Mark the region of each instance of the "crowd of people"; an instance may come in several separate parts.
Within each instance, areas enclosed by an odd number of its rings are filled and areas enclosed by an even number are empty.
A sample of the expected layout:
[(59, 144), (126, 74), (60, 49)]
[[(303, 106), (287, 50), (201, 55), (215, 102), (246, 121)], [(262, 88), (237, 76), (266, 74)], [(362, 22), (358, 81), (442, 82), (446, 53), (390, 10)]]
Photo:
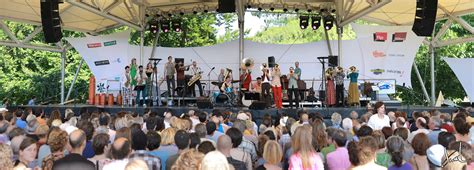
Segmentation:
[(386, 112), (383, 102), (377, 102), (372, 110), (362, 114), (353, 111), (349, 117), (343, 119), (339, 113), (333, 113), (326, 124), (323, 116), (318, 113), (310, 113), (304, 110), (298, 111), (298, 117), (289, 117), (284, 114), (278, 115), (264, 115), (257, 125), (251, 113), (241, 111), (237, 113), (216, 109), (209, 113), (198, 110), (191, 110), (180, 115), (169, 110), (161, 114), (147, 110), (143, 113), (120, 112), (116, 113), (96, 112), (87, 112), (75, 113), (68, 108), (63, 114), (57, 110), (45, 114), (41, 109), (21, 109), (3, 112), (0, 116), (0, 169), (91, 169), (117, 170), (121, 169), (180, 170), (188, 169), (219, 170), (235, 169), (240, 170), (262, 169), (277, 170), (281, 169), (304, 170), (327, 169), (331, 170), (354, 169), (426, 170), (431, 169), (474, 169), (474, 119), (471, 115), (471, 108), (459, 109), (452, 113), (442, 113), (436, 110), (412, 113), (410, 119), (405, 112)]

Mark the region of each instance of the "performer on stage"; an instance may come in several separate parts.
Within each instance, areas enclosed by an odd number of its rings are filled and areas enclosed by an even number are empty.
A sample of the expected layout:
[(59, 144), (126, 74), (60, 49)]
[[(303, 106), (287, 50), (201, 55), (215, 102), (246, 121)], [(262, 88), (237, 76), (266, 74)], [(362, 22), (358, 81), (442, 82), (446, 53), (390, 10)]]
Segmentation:
[(274, 100), (274, 101), (276, 108), (281, 109), (282, 107), (282, 94), (281, 79), (280, 81), (281, 74), (280, 69), (278, 64), (276, 64), (272, 71), (272, 81), (271, 81)]
[(174, 64), (172, 56), (171, 56), (168, 57), (168, 62), (165, 64), (164, 73), (165, 78), (167, 82), (168, 95), (173, 96), (175, 95), (175, 87), (176, 87), (174, 74), (176, 73), (175, 62)]
[(122, 78), (122, 82), (124, 83), (122, 88), (123, 102), (122, 100), (123, 105), (129, 106), (132, 105), (131, 92), (131, 83), (130, 70), (130, 66), (126, 66), (125, 68), (125, 72), (123, 77)]
[(348, 97), (348, 101), (349, 105), (360, 105), (359, 97), (358, 84), (358, 77), (359, 73), (357, 71), (355, 66), (352, 66), (348, 69), (350, 69), (350, 73), (346, 77), (350, 79), (349, 92)]
[(224, 79), (226, 80), (223, 82), (221, 87), (220, 88), (221, 93), (229, 93), (227, 94), (233, 93), (233, 87), (232, 80), (230, 76), (228, 76)]
[(299, 106), (299, 97), (297, 79), (298, 81), (298, 76), (295, 72), (295, 69), (292, 67), (289, 68), (290, 72), (287, 77), (288, 77), (289, 80), (288, 85), (288, 91), (289, 105), (291, 109), (293, 107), (293, 103), (295, 100), (296, 104), (296, 108), (300, 107)]
[[(197, 66), (197, 62), (193, 60), (192, 65), (189, 69), (190, 69), (191, 76), (192, 74), (194, 79), (196, 77), (194, 76), (199, 76), (201, 73), (201, 68)], [(200, 77), (192, 86), (193, 86), (192, 91), (193, 96), (196, 97), (195, 88), (196, 83), (199, 89), (199, 93), (202, 98), (203, 94), (203, 90), (202, 85), (200, 81)]]
[(147, 76), (143, 69), (143, 66), (139, 65), (141, 66), (138, 67), (139, 71), (135, 77), (134, 80), (137, 81), (137, 85), (135, 88), (136, 92), (137, 90), (136, 101), (136, 105), (142, 104), (142, 102), (140, 102), (140, 93), (142, 93), (143, 101), (143, 105), (146, 106), (145, 102), (146, 96), (146, 82), (148, 77)]
[[(136, 58), (132, 58), (131, 63), (129, 66), (130, 68), (130, 77), (134, 78), (135, 77), (137, 73), (137, 69)], [(137, 85), (137, 84), (136, 80), (132, 79), (131, 84), (131, 88), (135, 88), (133, 87)]]
[(336, 105), (340, 107), (341, 106), (345, 106), (344, 99), (344, 80), (345, 76), (346, 76), (342, 67), (338, 66), (336, 69), (336, 73), (334, 77), (336, 84)]
[(181, 62), (177, 63), (176, 67), (177, 83), (178, 87), (185, 87), (185, 73), (184, 75), (185, 71), (190, 67), (185, 66), (183, 62), (179, 61)]
[(251, 92), (256, 93), (257, 93), (261, 94), (262, 88), (261, 89), (262, 85), (262, 79), (261, 77), (257, 77), (256, 82), (252, 83), (251, 86)]
[(335, 89), (334, 84), (334, 72), (333, 68), (328, 68), (326, 71), (326, 105), (330, 107), (335, 105), (336, 103)]
[(298, 83), (301, 79), (302, 70), (301, 69), (299, 66), (299, 62), (297, 60), (295, 63), (295, 67), (294, 72), (297, 76), (298, 80), (297, 80), (298, 89), (297, 87), (298, 91), (297, 91), (299, 93), (299, 97), (301, 97), (297, 100), (303, 100), (305, 95), (305, 92), (303, 91), (299, 91), (301, 89), (305, 87), (300, 87), (298, 86), (304, 85), (304, 81), (303, 83)]
[(225, 71), (226, 70), (222, 68), (221, 70), (220, 68), (220, 74), (218, 76), (218, 81), (219, 83), (224, 82), (225, 74), (224, 76)]
[(270, 79), (271, 81), (270, 76), (271, 78), (270, 72), (268, 68), (267, 64), (264, 63), (262, 66), (263, 66), (262, 73), (262, 90), (261, 95), (263, 100), (266, 104), (266, 107), (270, 107), (271, 105), (271, 97), (270, 90), (271, 88)]
[(252, 80), (251, 73), (250, 71), (246, 69), (242, 69), (242, 75), (240, 75), (240, 81), (242, 82), (242, 86), (241, 91), (249, 91), (250, 89), (250, 84)]

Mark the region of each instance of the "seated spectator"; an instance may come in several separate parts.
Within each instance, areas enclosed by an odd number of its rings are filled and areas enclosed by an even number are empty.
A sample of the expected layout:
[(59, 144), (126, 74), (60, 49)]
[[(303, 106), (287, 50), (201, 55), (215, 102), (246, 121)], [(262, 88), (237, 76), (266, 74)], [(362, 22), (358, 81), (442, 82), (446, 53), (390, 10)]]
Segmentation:
[(174, 138), (176, 133), (176, 129), (174, 128), (168, 128), (164, 130), (163, 130), (161, 134), (161, 141), (159, 149), (160, 151), (164, 151), (170, 153), (170, 154), (174, 154), (178, 152), (178, 147), (176, 146)]
[(99, 121), (99, 127), (97, 127), (96, 132), (99, 133), (104, 133), (108, 134), (110, 139), (110, 143), (114, 143), (113, 142), (115, 138), (116, 131), (109, 128), (109, 127), (111, 120), (110, 116), (106, 113), (101, 113), (99, 116), (98, 123)]
[(368, 169), (373, 170), (379, 170), (388, 169), (375, 163), (375, 161), (376, 157), (375, 157), (377, 149), (377, 148), (373, 146), (377, 146), (377, 142), (376, 141), (373, 137), (369, 136), (365, 136), (360, 138), (359, 142), (355, 142), (353, 141), (348, 144), (348, 147), (349, 159), (352, 165), (351, 169), (356, 170), (364, 170)]
[(294, 135), (292, 137), (292, 147), (293, 153), (289, 160), (289, 170), (296, 169), (323, 169), (324, 167), (323, 162), (320, 156), (316, 152), (313, 147), (312, 141), (313, 139), (311, 133), (312, 129), (306, 126), (302, 126), (297, 128)]
[(145, 163), (146, 162), (140, 159), (136, 159), (136, 160), (129, 161), (125, 167), (125, 170), (148, 170), (148, 165)]
[(149, 131), (147, 134), (147, 144), (148, 154), (155, 156), (160, 158), (161, 162), (161, 169), (164, 170), (166, 169), (166, 162), (168, 158), (170, 153), (162, 150), (159, 150), (160, 147), (161, 137), (157, 132), (153, 131)]
[(207, 138), (215, 142), (216, 143), (218, 139), (219, 135), (220, 136), (224, 134), (222, 133), (218, 131), (217, 132), (217, 127), (216, 123), (215, 123), (211, 121), (206, 124), (207, 134)]
[(83, 131), (78, 129), (79, 130), (75, 130), (70, 134), (69, 139), (69, 144), (71, 148), (70, 153), (64, 157), (55, 161), (53, 164), (53, 169), (59, 169), (57, 170), (66, 169), (72, 169), (91, 170), (95, 170), (95, 165), (84, 157), (83, 158), (82, 154), (86, 146), (86, 135)]
[(201, 163), (200, 169), (205, 170), (230, 170), (235, 168), (231, 168), (231, 166), (228, 162), (226, 156), (221, 153), (222, 152), (217, 151), (214, 151), (207, 153), (204, 157)]
[(195, 129), (195, 133), (199, 136), (201, 143), (207, 141), (208, 141), (214, 144), (215, 147), (215, 143), (214, 141), (207, 138), (206, 137), (207, 133), (206, 124), (200, 123), (201, 124), (197, 124), (194, 128)]
[(201, 153), (195, 149), (189, 149), (181, 154), (178, 158), (175, 163), (172, 167), (172, 170), (180, 170), (195, 169), (199, 169), (200, 167), (201, 162), (205, 155), (202, 153)]
[(103, 170), (115, 170), (124, 169), (125, 167), (128, 163), (129, 162), (128, 157), (132, 151), (131, 148), (131, 144), (128, 140), (128, 139), (121, 137), (117, 138), (116, 139), (112, 145), (111, 152), (111, 156), (113, 160), (113, 161), (108, 164), (104, 166)]
[(171, 156), (170, 155), (166, 161), (166, 170), (171, 170), (172, 165), (173, 166), (180, 155), (182, 153), (189, 149), (190, 141), (190, 137), (188, 133), (186, 131), (182, 130), (178, 130), (175, 135), (174, 138), (174, 140), (178, 149), (178, 150), (177, 154)]
[(238, 129), (234, 128), (231, 128), (227, 130), (226, 135), (228, 135), (231, 139), (232, 145), (232, 149), (230, 150), (230, 154), (233, 159), (244, 162), (246, 165), (247, 169), (252, 169), (253, 165), (252, 164), (252, 159), (250, 154), (246, 152), (239, 148), (238, 149), (239, 146), (242, 142), (243, 138), (243, 134)]
[(264, 148), (263, 157), (266, 163), (256, 168), (256, 170), (263, 170), (267, 169), (276, 170), (281, 170), (281, 162), (283, 154), (282, 150), (278, 143), (275, 141), (269, 141), (265, 144)]
[(408, 162), (403, 160), (403, 155), (405, 146), (404, 145), (404, 141), (401, 137), (397, 136), (393, 136), (388, 139), (386, 144), (387, 146), (387, 151), (391, 158), (391, 162), (394, 164), (387, 169), (392, 170), (411, 170), (412, 168), (411, 164)]
[(95, 165), (98, 169), (102, 169), (104, 165), (110, 162), (112, 162), (111, 161), (108, 156), (108, 154), (110, 150), (109, 141), (110, 141), (109, 136), (108, 134), (104, 133), (100, 134), (98, 134), (94, 136), (92, 141), (92, 145), (95, 155), (94, 157), (87, 159), (90, 161), (95, 164)]
[(420, 117), (418, 118), (417, 118), (415, 123), (416, 125), (417, 130), (412, 132), (408, 135), (408, 139), (407, 139), (409, 143), (412, 143), (413, 137), (420, 133), (428, 134), (430, 131), (426, 128), (428, 128), (428, 122), (427, 122), (429, 119), (425, 117)]
[(379, 101), (375, 103), (374, 111), (375, 109), (376, 113), (371, 116), (370, 117), (367, 124), (369, 126), (374, 130), (380, 130), (384, 127), (391, 127), (389, 118), (385, 113), (385, 106), (383, 102)]
[(64, 151), (68, 140), (66, 132), (58, 128), (52, 128), (48, 136), (48, 138), (47, 143), (50, 148), (51, 153), (42, 159), (42, 169), (45, 170), (51, 170), (53, 167), (54, 162), (64, 157), (65, 156)]
[(384, 135), (381, 130), (377, 130), (372, 133), (372, 136), (375, 140), (377, 144), (376, 159), (376, 163), (387, 168), (391, 165), (391, 159), (390, 154), (386, 152), (385, 145), (385, 139)]
[(411, 144), (414, 150), (414, 155), (409, 162), (412, 166), (414, 170), (422, 170), (429, 169), (429, 165), (428, 160), (426, 154), (427, 149), (431, 146), (431, 143), (425, 133), (418, 133), (413, 139), (413, 140)]
[(205, 141), (201, 143), (198, 147), (198, 151), (204, 154), (206, 154), (210, 152), (215, 151), (216, 149), (214, 145), (214, 144), (209, 141)]
[(135, 129), (132, 135), (132, 146), (133, 152), (129, 157), (129, 161), (136, 160), (136, 159), (143, 160), (145, 161), (148, 166), (148, 169), (155, 170), (161, 169), (161, 161), (159, 157), (149, 154), (147, 150), (146, 151), (147, 143), (147, 137), (145, 133), (140, 129)]
[(342, 119), (341, 115), (339, 113), (335, 112), (331, 115), (331, 119), (332, 125), (330, 127), (337, 129), (342, 129), (341, 125)]
[(456, 117), (453, 122), (454, 124), (455, 129), (456, 133), (455, 132), (456, 141), (462, 141), (471, 144), (469, 133), (470, 125), (467, 123), (465, 118), (460, 117)]
[(332, 144), (336, 146), (336, 150), (335, 151), (328, 154), (326, 160), (329, 169), (335, 169), (333, 170), (340, 169), (348, 169), (351, 165), (350, 160), (349, 162), (349, 157), (347, 148), (345, 148), (347, 140), (346, 134), (345, 132), (341, 130), (337, 130), (334, 134), (332, 138)]
[(87, 122), (83, 120), (82, 120), (77, 124), (79, 129), (83, 130), (83, 131), (86, 135), (86, 145), (83, 153), (82, 154), (86, 159), (94, 157), (95, 155), (92, 145), (92, 139), (95, 130), (93, 125), (91, 122)]
[(15, 163), (15, 168), (13, 169), (25, 169), (29, 168), (33, 169), (37, 166), (35, 164), (35, 160), (37, 153), (37, 147), (36, 142), (34, 139), (27, 137), (25, 138), (24, 138), (19, 147), (19, 155), (18, 159)]

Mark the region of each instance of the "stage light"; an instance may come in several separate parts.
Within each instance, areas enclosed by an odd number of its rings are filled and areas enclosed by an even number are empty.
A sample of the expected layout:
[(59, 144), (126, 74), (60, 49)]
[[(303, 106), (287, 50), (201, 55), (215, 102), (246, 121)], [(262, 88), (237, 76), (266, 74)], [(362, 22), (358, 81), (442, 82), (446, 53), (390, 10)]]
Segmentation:
[(247, 8), (251, 9), (253, 7), (251, 5), (247, 5)]
[(296, 7), (295, 12), (298, 12), (300, 10), (297, 8)]
[(270, 11), (274, 11), (275, 8), (271, 7), (270, 10)]
[(148, 24), (148, 28), (150, 32), (154, 34), (155, 33), (159, 31), (159, 23), (155, 20), (151, 20)]
[(284, 7), (283, 12), (288, 12), (288, 10), (289, 9), (285, 8)]
[(313, 11), (310, 9), (308, 9), (307, 12), (310, 13)]
[(160, 24), (161, 24), (161, 30), (166, 33), (170, 31), (170, 21), (168, 20), (162, 20)]
[(197, 11), (193, 11), (193, 14), (197, 15), (195, 14), (199, 13)]
[(302, 29), (306, 29), (308, 26), (309, 17), (307, 16), (300, 16), (300, 28)]
[(183, 16), (184, 14), (184, 12), (180, 12), (180, 15)]
[(262, 8), (260, 7), (259, 6), (258, 11), (262, 11)]
[(317, 30), (321, 25), (321, 17), (319, 16), (315, 16), (311, 17), (312, 28), (313, 30)]
[(207, 13), (208, 13), (208, 10), (205, 10), (202, 12)]
[(323, 20), (324, 20), (323, 23), (324, 21), (324, 26), (326, 30), (330, 30), (333, 26), (334, 22), (334, 17), (332, 15), (328, 15), (326, 16), (325, 16)]
[(181, 21), (179, 20), (173, 20), (172, 23), (172, 29), (176, 32), (181, 32)]

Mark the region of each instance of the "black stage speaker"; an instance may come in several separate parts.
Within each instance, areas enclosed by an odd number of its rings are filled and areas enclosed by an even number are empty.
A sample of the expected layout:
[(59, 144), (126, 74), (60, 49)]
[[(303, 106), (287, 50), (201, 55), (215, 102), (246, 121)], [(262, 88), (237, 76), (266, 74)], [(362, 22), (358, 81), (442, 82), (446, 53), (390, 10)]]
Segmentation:
[(205, 98), (201, 98), (203, 99), (199, 99), (195, 102), (197, 103), (197, 107), (200, 109), (211, 109), (213, 108), (213, 104), (211, 103), (209, 99)]
[(337, 67), (338, 65), (338, 56), (328, 56), (328, 60), (330, 60), (328, 62), (330, 67)]
[(177, 64), (181, 62), (184, 64), (184, 58), (175, 58), (175, 64)]
[(325, 90), (320, 90), (318, 91), (319, 97), (318, 96), (319, 100), (320, 101), (324, 103), (325, 102), (326, 92)]
[(251, 105), (250, 104), (249, 109), (256, 110), (264, 110), (266, 106), (266, 103), (263, 101), (253, 101)]
[(45, 42), (50, 43), (54, 43), (59, 42), (62, 38), (61, 26), (59, 12), (59, 3), (63, 1), (57, 0), (41, 0), (40, 4), (41, 8), (41, 18)]
[(269, 58), (268, 56), (268, 65), (271, 69), (272, 68), (274, 67), (276, 63), (275, 62), (275, 57), (274, 56), (270, 56)]
[(236, 9), (235, 0), (219, 0), (218, 3), (218, 12), (221, 13), (232, 13), (236, 11)]
[(414, 22), (412, 29), (415, 34), (419, 36), (431, 36), (433, 31), (436, 17), (437, 10), (438, 0), (417, 0), (416, 7), (416, 12)]

